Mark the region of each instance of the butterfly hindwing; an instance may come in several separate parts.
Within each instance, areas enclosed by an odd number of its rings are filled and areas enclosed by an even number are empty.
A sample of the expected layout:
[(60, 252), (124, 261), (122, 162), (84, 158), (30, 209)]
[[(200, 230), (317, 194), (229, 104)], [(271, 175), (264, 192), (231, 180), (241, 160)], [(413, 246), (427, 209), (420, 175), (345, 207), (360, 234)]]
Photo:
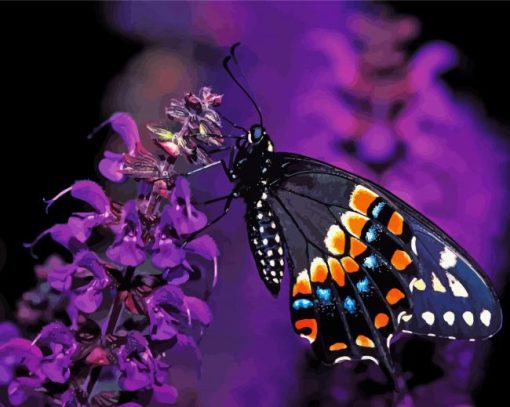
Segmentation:
[[(399, 313), (410, 308), (400, 279), (393, 274), (387, 276), (381, 284), (379, 274), (391, 273), (383, 261), (368, 269), (362, 261), (376, 254), (357, 238), (350, 236), (339, 220), (327, 206), (292, 195), (281, 189), (274, 194), (272, 207), (281, 224), (284, 233), (291, 275), (291, 318), (295, 331), (308, 339), (318, 357), (326, 363), (366, 359), (377, 362), (382, 359), (388, 370), (392, 369), (388, 348), (388, 344), (396, 328)], [(341, 239), (337, 236), (336, 249), (328, 250), (327, 233), (330, 228), (341, 234)], [(300, 216), (304, 213), (310, 215), (306, 219)]]
[[(309, 278), (310, 293), (303, 297), (291, 295), (291, 310), (295, 330), (297, 320), (315, 320), (316, 328), (313, 346), (319, 356), (328, 363), (343, 357), (360, 359), (364, 356), (386, 359), (389, 339), (398, 330), (427, 335), (469, 339), (490, 337), (501, 327), (501, 311), (496, 295), (478, 266), (458, 245), (436, 226), (392, 194), (371, 182), (325, 164), (308, 158), (289, 154), (277, 154), (281, 174), (271, 187), (273, 201), (272, 206), (280, 222), (289, 260), (293, 265), (292, 288)], [(325, 280), (314, 282), (312, 276), (313, 259), (328, 266)], [(327, 313), (320, 295), (331, 286), (330, 296), (336, 307)], [(343, 285), (337, 283), (331, 262), (327, 259), (335, 259), (341, 267), (344, 278)], [(353, 318), (348, 311), (350, 301), (344, 304), (346, 298), (352, 298), (362, 319)], [(347, 347), (336, 353), (330, 351), (331, 341), (345, 341)], [(356, 339), (361, 335), (360, 343), (374, 346), (356, 346)]]

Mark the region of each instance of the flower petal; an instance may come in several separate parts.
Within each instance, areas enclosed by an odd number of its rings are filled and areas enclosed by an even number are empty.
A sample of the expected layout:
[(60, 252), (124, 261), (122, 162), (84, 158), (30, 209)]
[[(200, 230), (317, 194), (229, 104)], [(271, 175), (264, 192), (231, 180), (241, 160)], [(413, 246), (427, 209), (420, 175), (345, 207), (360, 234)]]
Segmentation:
[(219, 255), (219, 252), (216, 244), (212, 237), (208, 235), (203, 235), (189, 242), (186, 247), (186, 250), (209, 260), (212, 260)]
[(99, 163), (98, 167), (100, 172), (104, 177), (113, 182), (121, 183), (127, 180), (128, 177), (124, 174), (122, 172), (123, 155), (109, 151), (105, 151), (103, 159)]
[(210, 309), (208, 305), (202, 300), (198, 298), (190, 296), (186, 296), (184, 299), (184, 303), (188, 308), (190, 310), (191, 318), (198, 321), (203, 325), (209, 325), (212, 320), (212, 314)]
[(140, 137), (138, 127), (135, 121), (132, 116), (128, 113), (122, 112), (118, 112), (111, 116), (107, 121), (111, 126), (114, 131), (120, 135), (124, 142), (130, 154), (134, 153), (136, 146), (136, 144), (140, 142)]

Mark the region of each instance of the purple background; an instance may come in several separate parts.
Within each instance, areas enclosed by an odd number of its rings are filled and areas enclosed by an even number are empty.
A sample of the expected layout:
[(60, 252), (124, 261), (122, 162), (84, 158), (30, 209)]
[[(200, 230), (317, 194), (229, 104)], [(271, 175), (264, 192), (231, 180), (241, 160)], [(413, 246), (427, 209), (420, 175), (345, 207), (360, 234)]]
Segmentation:
[[(104, 71), (102, 86), (90, 103), (100, 104), (103, 118), (118, 110), (131, 113), (143, 129), (145, 123), (162, 117), (166, 99), (208, 84), (225, 95), (222, 113), (247, 127), (255, 120), (255, 112), (222, 70), (221, 61), (232, 43), (241, 41), (240, 59), (252, 90), (264, 114), (264, 120), (278, 150), (297, 152), (318, 158), (377, 181), (416, 207), (449, 233), (478, 260), (490, 276), (499, 293), (503, 292), (507, 268), (508, 160), (507, 131), (487, 115), (482, 106), (466, 94), (456, 93), (445, 83), (443, 74), (463, 66), (464, 57), (455, 46), (438, 40), (427, 41), (423, 35), (439, 16), (425, 18), (428, 23), (392, 11), (393, 6), (364, 3), (109, 3), (96, 9), (102, 29), (125, 40), (97, 47), (103, 57), (91, 62), (76, 60), (92, 70)], [(210, 300), (215, 319), (201, 345), (204, 357), (201, 378), (186, 362), (176, 364), (172, 378), (180, 393), (179, 406), (385, 405), (393, 397), (375, 368), (359, 369), (344, 364), (331, 369), (320, 366), (310, 353), (309, 346), (292, 332), (288, 312), (288, 299), (284, 293), (275, 301), (259, 281), (248, 247), (242, 220), (243, 206), (238, 203), (228, 218), (213, 231), (222, 252), (219, 283)], [(490, 344), (404, 339), (394, 346), (395, 359), (401, 363), (410, 381), (411, 397), (398, 401), (407, 405), (471, 405), (489, 360)], [(197, 177), (196, 188), (210, 195), (225, 187), (219, 179), (214, 189)], [(70, 159), (61, 163), (72, 179), (81, 177)], [(85, 89), (88, 78), (69, 75), (69, 84)], [(101, 62), (117, 52), (123, 64), (103, 66)], [(46, 196), (68, 184), (64, 183), (40, 188)], [(86, 49), (89, 43), (95, 44), (104, 32), (75, 45)], [(78, 121), (97, 112), (75, 111), (73, 121)], [(73, 64), (54, 80), (65, 79)], [(505, 337), (502, 333), (494, 341), (504, 346)], [(26, 229), (32, 226), (24, 221), (20, 226)], [(36, 94), (37, 105), (44, 98)], [(450, 30), (456, 31), (454, 18)]]

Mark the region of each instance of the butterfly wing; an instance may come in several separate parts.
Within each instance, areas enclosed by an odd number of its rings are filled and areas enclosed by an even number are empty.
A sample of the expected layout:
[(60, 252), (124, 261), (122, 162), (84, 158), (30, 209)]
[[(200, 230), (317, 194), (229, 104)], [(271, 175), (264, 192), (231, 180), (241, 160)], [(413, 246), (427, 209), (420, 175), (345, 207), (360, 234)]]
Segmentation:
[(295, 330), (310, 340), (315, 351), (321, 359), (328, 363), (351, 359), (368, 359), (382, 360), (391, 369), (388, 352), (391, 336), (399, 330), (424, 335), (463, 339), (478, 339), (490, 337), (498, 331), (502, 322), (501, 308), (493, 289), (478, 265), (450, 238), (436, 226), (391, 193), (371, 182), (321, 162), (293, 154), (276, 154), (277, 167), (282, 171), (271, 186), (271, 204), (282, 228), (288, 263), (292, 272), (291, 297), (291, 314)]

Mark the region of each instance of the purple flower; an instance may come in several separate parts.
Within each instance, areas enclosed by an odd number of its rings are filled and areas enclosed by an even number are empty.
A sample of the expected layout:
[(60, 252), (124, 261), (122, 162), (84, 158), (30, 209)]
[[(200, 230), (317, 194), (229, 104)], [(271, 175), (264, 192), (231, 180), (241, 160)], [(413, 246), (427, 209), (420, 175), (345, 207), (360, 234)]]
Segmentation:
[(90, 313), (96, 311), (101, 303), (103, 298), (102, 292), (111, 282), (106, 270), (105, 266), (99, 259), (95, 253), (85, 250), (78, 253), (72, 263), (53, 270), (48, 277), (48, 281), (51, 287), (61, 292), (70, 294), (72, 304), (79, 310), (86, 313)]
[(42, 351), (28, 340), (20, 338), (14, 338), (5, 343), (0, 346), (0, 385), (8, 385), (7, 394), (12, 405), (19, 405), (25, 402), (42, 383), (44, 377), (41, 370)]
[(179, 332), (178, 328), (182, 318), (185, 313), (184, 302), (184, 295), (181, 289), (172, 285), (167, 285), (156, 290), (153, 294), (146, 298), (147, 311), (150, 323), (150, 330), (151, 338), (155, 340), (166, 340), (171, 339)]
[(169, 118), (187, 126), (190, 131), (200, 130), (200, 127), (203, 126), (207, 129), (211, 130), (207, 132), (211, 134), (214, 130), (218, 130), (221, 125), (221, 120), (219, 116), (213, 109), (219, 106), (222, 101), (223, 95), (212, 93), (211, 87), (201, 87), (198, 96), (189, 92), (185, 95), (184, 100), (180, 99), (172, 99), (169, 106), (166, 109), (166, 113)]
[[(103, 125), (110, 124), (114, 131), (121, 136), (130, 156), (134, 156), (136, 152), (136, 148), (140, 141), (140, 137), (137, 125), (133, 118), (127, 113), (119, 112), (111, 116)], [(124, 159), (124, 154), (112, 152), (107, 150), (99, 164), (99, 170), (101, 174), (111, 181), (116, 182), (124, 182), (127, 178), (125, 174), (122, 171)]]
[(189, 222), (185, 217), (178, 213), (176, 214), (176, 209), (170, 205), (165, 208), (161, 216), (160, 222), (156, 228), (154, 235), (154, 243), (152, 247), (152, 261), (155, 267), (162, 269), (174, 268), (181, 265), (188, 270), (192, 269), (185, 257), (189, 253), (194, 253), (206, 259), (211, 260), (218, 256), (218, 252), (217, 247), (213, 239), (207, 235), (201, 236), (191, 241), (184, 246), (178, 237), (179, 231), (175, 223), (175, 218), (177, 218), (177, 225), (187, 231), (194, 230), (195, 226), (188, 226), (196, 221)]
[(177, 232), (174, 227), (174, 223), (172, 219), (172, 209), (170, 206), (166, 206), (162, 213), (159, 223), (155, 230), (154, 237), (154, 243), (152, 247), (153, 254), (152, 259), (153, 264), (157, 267), (163, 269), (175, 267), (182, 263), (185, 258), (185, 253), (179, 243)]
[(130, 331), (125, 338), (125, 343), (116, 350), (117, 362), (119, 369), (121, 373), (119, 383), (123, 390), (134, 391), (150, 386), (154, 384), (158, 366), (152, 354), (147, 341), (142, 334), (136, 331)]
[(30, 244), (25, 244), (25, 246), (31, 249), (45, 236), (49, 234), (55, 242), (59, 243), (71, 252), (74, 253), (84, 249), (93, 229), (98, 226), (107, 223), (113, 216), (110, 207), (110, 201), (100, 186), (92, 181), (85, 180), (83, 181), (78, 181), (70, 187), (58, 194), (53, 198), (47, 201), (47, 209), (63, 196), (68, 193), (75, 198), (80, 200), (90, 205), (94, 210), (94, 212), (89, 212), (75, 213), (68, 219), (67, 223), (55, 225), (43, 232)]
[(141, 264), (145, 260), (144, 249), (144, 243), (142, 237), (142, 225), (139, 216), (135, 200), (131, 200), (126, 203), (122, 211), (122, 216), (120, 225), (116, 227), (114, 231), (116, 235), (115, 242), (107, 249), (106, 254), (111, 260), (121, 265), (135, 267)]
[(41, 363), (41, 370), (48, 379), (54, 382), (60, 383), (64, 383), (69, 380), (70, 374), (69, 368), (71, 365), (71, 360), (78, 346), (70, 329), (58, 322), (54, 322), (43, 328), (38, 338), (37, 343), (44, 353)]
[(211, 322), (212, 316), (209, 308), (205, 302), (195, 297), (185, 296), (181, 289), (173, 285), (168, 285), (155, 290), (153, 294), (146, 298), (147, 311), (150, 323), (150, 330), (151, 338), (155, 340), (168, 340), (173, 338), (185, 329), (186, 326), (191, 326), (192, 321), (197, 321), (202, 325), (207, 325)]
[(189, 234), (199, 230), (207, 224), (207, 219), (205, 214), (195, 208), (191, 203), (191, 193), (188, 181), (182, 177), (176, 179), (174, 187), (170, 196), (170, 216), (173, 226), (178, 234), (180, 236)]
[(147, 127), (151, 132), (156, 143), (172, 157), (182, 154), (191, 162), (207, 163), (212, 162), (203, 149), (199, 146), (200, 144), (218, 146), (222, 145), (221, 126), (221, 120), (219, 114), (213, 109), (222, 103), (222, 95), (214, 94), (209, 87), (203, 87), (200, 91), (198, 96), (191, 93), (186, 94), (184, 99), (172, 99), (166, 110), (167, 117), (174, 123), (180, 125), (180, 129), (172, 132), (171, 127), (159, 124), (151, 124)]

